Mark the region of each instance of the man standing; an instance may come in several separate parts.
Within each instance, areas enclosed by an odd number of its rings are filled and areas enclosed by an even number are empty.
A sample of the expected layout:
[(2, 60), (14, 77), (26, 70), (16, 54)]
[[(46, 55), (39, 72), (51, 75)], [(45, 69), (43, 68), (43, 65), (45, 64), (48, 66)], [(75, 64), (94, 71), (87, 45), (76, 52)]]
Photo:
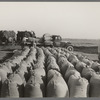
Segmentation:
[(32, 41), (32, 46), (36, 47), (36, 39), (34, 37)]
[(22, 49), (23, 49), (25, 45), (25, 41), (26, 42), (28, 38), (27, 37), (23, 37), (21, 45)]

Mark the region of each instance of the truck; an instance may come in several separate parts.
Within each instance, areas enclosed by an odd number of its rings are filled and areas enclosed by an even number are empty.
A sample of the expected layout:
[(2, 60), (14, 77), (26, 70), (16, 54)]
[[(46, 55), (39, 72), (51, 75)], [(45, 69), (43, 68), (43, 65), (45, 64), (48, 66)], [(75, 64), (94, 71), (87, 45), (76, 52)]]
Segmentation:
[(0, 33), (0, 43), (1, 45), (5, 45), (12, 44), (13, 45), (15, 43), (16, 39), (16, 33), (12, 30), (7, 31), (9, 30), (1, 30)]
[(43, 40), (44, 46), (57, 47), (61, 47), (65, 48), (69, 51), (74, 51), (74, 48), (72, 44), (70, 43), (72, 42), (66, 41), (67, 42), (63, 41), (63, 40), (61, 36), (59, 35), (52, 35), (50, 36), (51, 38), (49, 41), (45, 39), (44, 40), (44, 36), (43, 36)]
[(48, 47), (46, 46), (53, 47), (61, 47), (65, 48), (69, 51), (73, 51), (74, 50), (73, 45), (69, 42), (68, 41), (64, 42), (62, 41), (62, 37), (59, 35), (51, 35), (47, 33), (45, 34), (41, 37), (36, 37), (34, 33), (34, 36), (30, 36), (32, 35), (28, 36), (22, 35), (22, 34), (26, 34), (23, 32), (21, 32), (22, 37), (21, 36), (21, 41), (22, 41), (24, 37), (25, 39), (24, 43), (23, 41), (24, 45), (29, 45), (29, 46), (33, 45), (33, 42), (36, 43), (37, 46), (41, 46)]

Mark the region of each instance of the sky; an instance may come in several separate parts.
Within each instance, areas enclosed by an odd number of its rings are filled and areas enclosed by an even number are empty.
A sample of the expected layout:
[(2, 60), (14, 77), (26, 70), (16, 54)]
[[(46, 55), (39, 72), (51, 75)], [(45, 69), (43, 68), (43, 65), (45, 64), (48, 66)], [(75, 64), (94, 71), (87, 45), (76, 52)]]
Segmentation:
[(18, 30), (22, 31), (26, 30), (31, 31), (31, 30), (35, 32), (37, 37), (38, 35), (40, 38), (43, 34), (48, 33), (52, 35), (54, 34), (58, 35), (57, 34), (62, 36), (62, 38), (70, 38), (89, 39), (100, 39), (100, 2), (0, 2), (0, 30), (14, 30), (16, 33)]

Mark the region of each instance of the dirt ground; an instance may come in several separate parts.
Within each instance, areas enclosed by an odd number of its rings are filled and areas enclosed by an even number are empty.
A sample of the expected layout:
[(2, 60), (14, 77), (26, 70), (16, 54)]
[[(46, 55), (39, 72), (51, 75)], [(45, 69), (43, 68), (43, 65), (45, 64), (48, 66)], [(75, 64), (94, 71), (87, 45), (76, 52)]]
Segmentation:
[(98, 47), (97, 46), (89, 47), (85, 47), (79, 46), (81, 47), (75, 47), (74, 50), (75, 48), (74, 52), (79, 54), (79, 53), (85, 56), (87, 56), (88, 59), (89, 57), (89, 59), (94, 61), (98, 61)]
[[(97, 61), (98, 59), (97, 47), (74, 47), (74, 52), (79, 54), (79, 53), (85, 56), (87, 56), (87, 58), (89, 58), (91, 60)], [(14, 46), (8, 45), (10, 46), (0, 46), (0, 63), (1, 63), (7, 59), (9, 59), (13, 54), (13, 50), (21, 49), (21, 47), (17, 45), (12, 45)]]
[(12, 45), (13, 46), (9, 45), (11, 46), (0, 46), (0, 63), (1, 63), (7, 59), (8, 59), (13, 55), (13, 51), (18, 49), (22, 49), (21, 48), (20, 46)]

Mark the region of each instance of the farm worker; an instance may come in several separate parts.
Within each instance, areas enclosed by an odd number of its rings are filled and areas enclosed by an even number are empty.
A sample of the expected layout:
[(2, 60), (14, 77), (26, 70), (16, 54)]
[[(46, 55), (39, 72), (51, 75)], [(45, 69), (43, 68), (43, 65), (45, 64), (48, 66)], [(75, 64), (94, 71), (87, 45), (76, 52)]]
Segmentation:
[(98, 59), (100, 63), (100, 41), (99, 39), (98, 46)]
[(29, 39), (27, 37), (23, 37), (23, 40), (21, 41), (25, 42), (27, 41), (25, 40)]
[(25, 43), (28, 38), (27, 37), (23, 37), (21, 45), (22, 48), (22, 50), (25, 45)]
[(9, 37), (8, 41), (9, 39), (9, 42), (12, 42), (13, 38), (12, 40), (12, 37)]
[(32, 46), (36, 47), (36, 39), (34, 37), (32, 41)]

